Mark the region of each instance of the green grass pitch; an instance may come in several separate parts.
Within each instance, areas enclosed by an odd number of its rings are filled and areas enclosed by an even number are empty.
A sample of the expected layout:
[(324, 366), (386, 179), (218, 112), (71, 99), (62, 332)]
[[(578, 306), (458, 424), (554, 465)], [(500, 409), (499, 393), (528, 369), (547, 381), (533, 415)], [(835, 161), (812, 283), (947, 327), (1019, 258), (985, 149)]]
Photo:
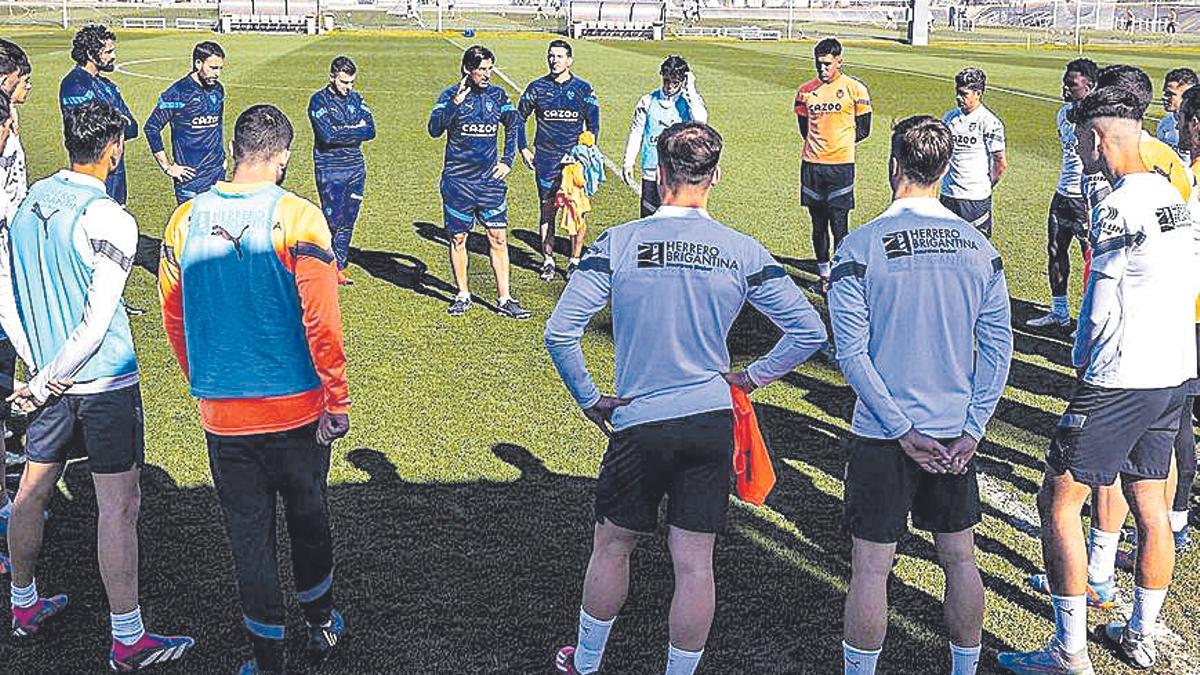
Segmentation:
[[(256, 102), (274, 102), (290, 116), (298, 131), (287, 186), (315, 201), (307, 97), (325, 83), (329, 59), (344, 52), (358, 60), (360, 89), (375, 112), (380, 137), (367, 146), (368, 183), (350, 271), (357, 284), (341, 293), (353, 402), (351, 434), (335, 447), (330, 493), (335, 523), (338, 601), (350, 624), (349, 652), (326, 669), (338, 673), (549, 673), (554, 649), (573, 640), (582, 578), (590, 546), (591, 489), (603, 447), (603, 437), (579, 415), (541, 346), (541, 328), (564, 284), (537, 281), (535, 190), (531, 173), (520, 165), (509, 178), (514, 293), (536, 316), (519, 324), (479, 308), (457, 321), (443, 311), (451, 293), (437, 186), (444, 141), (424, 131), (437, 92), (455, 81), (460, 48), (438, 35), (338, 34), (318, 38), (226, 35), (227, 139), (238, 113)], [(832, 365), (817, 359), (754, 397), (777, 459), (779, 485), (763, 510), (735, 504), (717, 554), (718, 610), (701, 673), (829, 673), (840, 669), (841, 607), (848, 579), (848, 542), (841, 529), (842, 450), (854, 396)], [(618, 163), (636, 97), (656, 86), (658, 62), (670, 52), (686, 55), (727, 146), (711, 209), (716, 218), (758, 237), (802, 283), (813, 279), (807, 219), (796, 199), (800, 144), (791, 107), (795, 88), (812, 76), (810, 43), (652, 42), (576, 42), (576, 72), (594, 84), (602, 103), (601, 148)], [(1045, 215), (1060, 164), (1054, 123), (1062, 65), (1075, 54), (1061, 49), (960, 45), (915, 50), (885, 41), (848, 43), (846, 71), (867, 82), (875, 104), (874, 134), (859, 148), (857, 226), (887, 206), (886, 131), (895, 120), (916, 113), (941, 114), (953, 104), (952, 74), (968, 64), (985, 67), (993, 87), (985, 101), (1008, 125), (1009, 170), (997, 192), (996, 244), (1004, 255), (1018, 325), (1049, 301), (1045, 277)], [(136, 267), (125, 297), (152, 312), (133, 321), (142, 368), (148, 444), (142, 519), (141, 595), (151, 630), (194, 634), (200, 641), (192, 657), (173, 672), (230, 673), (247, 653), (220, 511), (212, 491), (197, 414), (161, 329), (153, 275)], [(1037, 647), (1051, 628), (1049, 603), (1026, 588), (1024, 576), (1041, 568), (1033, 502), (1047, 436), (1072, 389), (1067, 337), (1018, 330), (1010, 384), (979, 457), (988, 508), (978, 532), (979, 558), (988, 591), (982, 671), (994, 669), (996, 650)], [(107, 607), (96, 569), (94, 499), (87, 473), (74, 465), (53, 505), (39, 577), (42, 590), (72, 594), (69, 616), (51, 640), (22, 651), (0, 645), (0, 670), (16, 674), (102, 672), (107, 648)], [(929, 539), (917, 535), (903, 542), (891, 587), (891, 628), (881, 668), (888, 673), (943, 673), (949, 667), (940, 606), (942, 584)], [(608, 646), (607, 673), (659, 673), (665, 658), (670, 566), (661, 535), (634, 554), (632, 593)], [(69, 66), (69, 33), (43, 28), (10, 32), (32, 55), (36, 87), (20, 116), (33, 179), (47, 175), (65, 162), (55, 93)], [(120, 31), (117, 82), (143, 122), (160, 91), (186, 72), (196, 34)], [(1182, 557), (1164, 615), (1170, 629), (1159, 672), (1200, 672), (1200, 633), (1195, 620), (1200, 556)], [(141, 137), (128, 147), (129, 205), (143, 234), (141, 263), (149, 265), (175, 201)], [(504, 74), (521, 85), (544, 72), (545, 37), (483, 35)], [(612, 175), (595, 200), (592, 231), (636, 217), (636, 197)], [(1146, 68), (1157, 83), (1168, 68), (1193, 62), (1196, 52), (1090, 50), (1098, 63), (1131, 62)], [(762, 318), (747, 313), (730, 338), (735, 360), (743, 364), (769, 347), (776, 333)], [(602, 315), (583, 339), (590, 363), (602, 384), (612, 381), (610, 326)], [(485, 256), (471, 258), (472, 291), (491, 302), (495, 293)], [(1099, 672), (1124, 672), (1107, 651), (1092, 645)], [(300, 641), (299, 614), (292, 613), (291, 640)], [(1079, 304), (1076, 270), (1071, 304)], [(1093, 626), (1111, 617), (1093, 611)]]

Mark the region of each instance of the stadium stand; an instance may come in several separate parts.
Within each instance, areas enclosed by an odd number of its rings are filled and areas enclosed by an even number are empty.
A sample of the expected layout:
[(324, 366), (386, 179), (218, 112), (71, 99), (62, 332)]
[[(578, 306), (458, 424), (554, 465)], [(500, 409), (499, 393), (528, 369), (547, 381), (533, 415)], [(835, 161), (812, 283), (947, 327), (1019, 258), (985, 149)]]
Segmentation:
[(585, 0), (570, 3), (568, 10), (569, 35), (573, 38), (644, 39), (663, 40), (666, 20), (666, 4), (659, 2), (617, 2)]
[(123, 29), (165, 29), (167, 24), (166, 19), (161, 17), (124, 17), (121, 23)]
[(317, 20), (318, 6), (315, 0), (225, 0), (220, 3), (219, 12), (219, 29), (220, 33), (243, 32), (298, 33), (313, 35), (318, 33), (318, 24)]

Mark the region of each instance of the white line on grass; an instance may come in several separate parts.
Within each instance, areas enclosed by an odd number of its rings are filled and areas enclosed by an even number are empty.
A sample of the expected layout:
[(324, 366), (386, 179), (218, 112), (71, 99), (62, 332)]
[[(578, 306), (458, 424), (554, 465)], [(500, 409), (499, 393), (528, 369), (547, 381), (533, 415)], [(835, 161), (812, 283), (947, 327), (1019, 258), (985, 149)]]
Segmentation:
[[(631, 191), (640, 196), (640, 191), (637, 187), (624, 183), (621, 169), (606, 155), (602, 154), (606, 165), (622, 183), (627, 185)], [(519, 98), (522, 92), (522, 88), (502, 71), (498, 68), (493, 68), (493, 72), (501, 78), (504, 82), (508, 84), (518, 98)], [(444, 37), (445, 40), (455, 47), (461, 50), (467, 49), (457, 41), (449, 37)]]

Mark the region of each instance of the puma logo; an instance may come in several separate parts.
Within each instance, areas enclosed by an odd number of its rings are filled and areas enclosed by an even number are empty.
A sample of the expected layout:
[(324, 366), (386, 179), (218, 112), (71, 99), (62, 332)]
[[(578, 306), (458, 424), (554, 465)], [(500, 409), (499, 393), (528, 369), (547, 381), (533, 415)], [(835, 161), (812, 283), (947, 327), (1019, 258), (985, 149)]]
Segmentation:
[(223, 227), (219, 225), (213, 225), (210, 235), (220, 237), (232, 243), (238, 259), (242, 261), (243, 257), (241, 242), (242, 237), (251, 226), (247, 224), (236, 237), (232, 235)]
[(35, 202), (30, 212), (41, 221), (43, 229), (44, 235), (48, 237), (48, 228), (50, 219), (60, 212), (60, 209), (56, 209), (49, 214), (48, 216), (43, 214), (40, 204)]

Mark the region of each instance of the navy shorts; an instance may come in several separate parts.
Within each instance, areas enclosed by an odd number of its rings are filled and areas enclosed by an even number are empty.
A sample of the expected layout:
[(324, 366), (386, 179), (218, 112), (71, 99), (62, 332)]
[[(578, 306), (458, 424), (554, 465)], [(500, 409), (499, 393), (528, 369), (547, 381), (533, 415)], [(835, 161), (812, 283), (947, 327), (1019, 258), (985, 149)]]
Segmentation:
[(943, 195), (939, 198), (942, 205), (973, 226), (990, 239), (992, 232), (993, 222), (991, 197), (978, 200), (960, 199)]
[(832, 209), (853, 210), (855, 206), (854, 188), (855, 178), (855, 165), (851, 163), (841, 164), (822, 164), (802, 162), (800, 175), (801, 195), (801, 206), (822, 207)]
[(622, 528), (645, 533), (653, 532), (657, 527), (659, 508), (664, 496), (668, 497), (667, 520), (669, 525), (691, 532), (718, 533), (723, 529), (726, 521), (732, 474), (732, 460), (734, 448), (732, 411), (727, 409), (633, 426), (614, 433), (603, 458), (595, 490), (595, 516), (597, 524), (609, 521)]
[(86, 456), (92, 474), (117, 474), (141, 466), (144, 462), (144, 434), (143, 411), (139, 384), (134, 384), (125, 388), (94, 394), (68, 394), (61, 397), (52, 397), (40, 408), (31, 415), (27, 430), (26, 453), (30, 461), (49, 464), (65, 463), (71, 457)]
[[(866, 438), (853, 436), (849, 440), (845, 482), (845, 526), (853, 537), (867, 541), (887, 544), (896, 543), (908, 531), (908, 517), (911, 512), (913, 527), (927, 532), (948, 534), (969, 529), (980, 522), (982, 513), (978, 487), (975, 461), (971, 460), (964, 474), (934, 474), (923, 470), (904, 453), (898, 441)], [(943, 445), (950, 443), (954, 439), (943, 439)]]
[(1180, 416), (1185, 396), (1183, 387), (1138, 390), (1126, 389), (1105, 389), (1081, 382), (1055, 430), (1046, 459), (1047, 468), (1057, 476), (1070, 471), (1076, 481), (1093, 486), (1112, 485), (1119, 475), (1133, 479), (1166, 479), (1169, 473), (1175, 440), (1180, 424)]
[(470, 181), (444, 179), (441, 184), (445, 228), (452, 236), (468, 232), (477, 222), (487, 229), (504, 229), (508, 227), (507, 206), (507, 184), (503, 181), (486, 177)]

